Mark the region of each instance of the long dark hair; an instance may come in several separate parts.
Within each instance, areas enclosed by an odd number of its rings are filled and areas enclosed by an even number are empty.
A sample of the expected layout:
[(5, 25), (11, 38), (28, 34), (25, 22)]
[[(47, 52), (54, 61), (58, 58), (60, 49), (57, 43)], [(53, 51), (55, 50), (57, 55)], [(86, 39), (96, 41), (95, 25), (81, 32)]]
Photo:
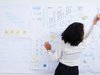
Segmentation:
[(72, 46), (76, 46), (81, 42), (83, 41), (84, 31), (83, 27), (85, 26), (83, 24), (78, 22), (73, 22), (75, 23), (70, 24), (61, 35), (62, 37), (62, 41), (63, 39), (65, 43), (68, 43)]

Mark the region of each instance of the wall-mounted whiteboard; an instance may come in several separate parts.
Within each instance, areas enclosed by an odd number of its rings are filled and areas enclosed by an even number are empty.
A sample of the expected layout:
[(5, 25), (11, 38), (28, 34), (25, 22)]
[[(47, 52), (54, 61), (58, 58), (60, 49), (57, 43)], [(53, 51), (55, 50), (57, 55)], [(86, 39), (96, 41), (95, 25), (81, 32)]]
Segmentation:
[[(4, 4), (0, 5), (0, 73), (24, 73), (43, 72), (54, 72), (55, 69), (58, 63), (58, 61), (55, 61), (50, 58), (47, 53), (43, 45), (45, 41), (49, 41), (52, 44), (55, 51), (58, 49), (59, 43), (61, 39), (60, 40), (60, 36), (64, 29), (70, 24), (77, 21), (78, 22), (82, 22), (85, 26), (85, 32), (87, 32), (92, 23), (92, 20), (95, 14), (97, 14), (100, 10), (98, 7), (79, 5), (60, 5), (56, 6), (48, 5), (38, 5), (34, 4), (28, 5), (21, 5)], [(96, 34), (95, 32), (95, 36), (94, 38), (94, 34), (92, 38), (94, 39), (92, 44), (91, 44), (84, 50), (80, 63), (80, 72), (91, 72), (95, 73), (100, 72), (100, 50), (99, 52), (100, 46), (99, 48), (100, 40), (100, 28), (98, 25), (97, 32)]]

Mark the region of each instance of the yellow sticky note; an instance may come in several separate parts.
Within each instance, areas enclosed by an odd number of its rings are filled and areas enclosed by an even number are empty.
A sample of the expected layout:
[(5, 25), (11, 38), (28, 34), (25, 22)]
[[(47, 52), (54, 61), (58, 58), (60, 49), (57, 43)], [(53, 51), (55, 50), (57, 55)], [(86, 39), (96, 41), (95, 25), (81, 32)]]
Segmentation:
[(85, 20), (89, 17), (87, 16), (83, 16), (82, 19)]
[(5, 30), (5, 34), (8, 34), (9, 33), (8, 30)]
[(13, 34), (15, 32), (12, 30), (10, 30), (10, 34)]
[(26, 33), (25, 29), (23, 32), (22, 30), (22, 34), (26, 34)]
[(5, 30), (5, 34), (7, 35), (11, 35), (11, 30)]
[(16, 30), (16, 34), (20, 34), (20, 30)]
[(36, 56), (33, 56), (32, 58), (32, 62), (36, 62), (37, 60)]
[(56, 36), (55, 35), (51, 35), (50, 38), (52, 41), (56, 40)]

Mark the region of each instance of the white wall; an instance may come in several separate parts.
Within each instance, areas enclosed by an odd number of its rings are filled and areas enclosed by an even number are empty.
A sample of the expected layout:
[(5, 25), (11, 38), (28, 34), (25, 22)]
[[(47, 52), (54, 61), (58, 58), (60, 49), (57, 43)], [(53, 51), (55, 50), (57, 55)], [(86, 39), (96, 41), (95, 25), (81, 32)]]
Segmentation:
[[(20, 73), (14, 74), (11, 73), (7, 74), (0, 74), (1, 75), (54, 75), (50, 73), (48, 74), (18, 74)], [(82, 74), (79, 75), (100, 75), (100, 74), (87, 73), (84, 73)]]
[(7, 3), (16, 4), (24, 4), (22, 3), (26, 4), (24, 3), (28, 4), (26, 3), (31, 4), (29, 3), (34, 4), (32, 3), (40, 4), (44, 4), (42, 5), (46, 4), (49, 5), (47, 4), (56, 5), (62, 5), (66, 4), (64, 5), (71, 4), (82, 4), (83, 3), (88, 5), (89, 4), (98, 5), (99, 7), (99, 3), (100, 1), (98, 0), (80, 0), (82, 1), (78, 0), (0, 0), (0, 4), (1, 2), (2, 4), (5, 3), (9, 4)]
[[(73, 4), (78, 4), (82, 3), (86, 5), (90, 4), (99, 6), (100, 4), (100, 0), (0, 0), (0, 4), (6, 3), (9, 4), (7, 3), (15, 4), (19, 3), (17, 4), (24, 4), (22, 3), (26, 4), (24, 3), (28, 4), (26, 3), (30, 4), (34, 3), (39, 4), (43, 4), (41, 3), (46, 4), (49, 5), (47, 4), (54, 5), (60, 5), (58, 4), (62, 5)], [(8, 74), (3, 73), (1, 74), (0, 75), (53, 75), (52, 73), (46, 74), (48, 73), (38, 74), (34, 74), (36, 73), (32, 74), (12, 74), (10, 73)], [(79, 74), (82, 75), (100, 75), (100, 74), (86, 73), (88, 74)]]

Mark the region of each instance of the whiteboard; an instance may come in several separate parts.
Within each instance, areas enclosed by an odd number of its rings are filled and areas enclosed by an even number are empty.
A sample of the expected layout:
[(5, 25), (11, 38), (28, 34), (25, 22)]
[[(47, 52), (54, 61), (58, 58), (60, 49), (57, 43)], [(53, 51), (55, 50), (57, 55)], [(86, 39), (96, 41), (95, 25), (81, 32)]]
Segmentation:
[[(48, 5), (40, 5), (36, 4), (26, 5), (27, 4), (19, 5), (20, 4), (14, 5), (8, 4), (2, 4), (4, 5), (0, 5), (0, 73), (24, 73), (43, 72), (54, 72), (55, 69), (58, 63), (58, 61), (55, 61), (50, 58), (47, 53), (44, 47), (43, 46), (45, 41), (49, 41), (54, 47), (53, 47), (55, 51), (58, 49), (59, 43), (61, 39), (60, 40), (60, 36), (63, 31), (67, 26), (73, 22), (82, 22), (85, 26), (85, 32), (87, 32), (92, 23), (91, 22), (95, 14), (97, 14), (100, 10), (100, 9), (96, 7), (90, 6), (87, 7), (83, 5), (64, 5), (66, 6), (60, 5), (56, 6)], [(99, 66), (100, 61), (99, 60), (100, 56), (99, 52), (100, 46), (99, 48), (100, 40), (100, 35), (99, 26), (95, 35), (96, 37), (94, 38), (94, 34), (92, 38), (95, 39), (93, 41), (94, 43), (87, 47), (82, 56), (81, 55), (82, 58), (80, 62), (80, 72), (91, 72), (96, 73), (100, 72), (100, 64)], [(98, 42), (94, 42), (97, 41), (98, 39)]]

